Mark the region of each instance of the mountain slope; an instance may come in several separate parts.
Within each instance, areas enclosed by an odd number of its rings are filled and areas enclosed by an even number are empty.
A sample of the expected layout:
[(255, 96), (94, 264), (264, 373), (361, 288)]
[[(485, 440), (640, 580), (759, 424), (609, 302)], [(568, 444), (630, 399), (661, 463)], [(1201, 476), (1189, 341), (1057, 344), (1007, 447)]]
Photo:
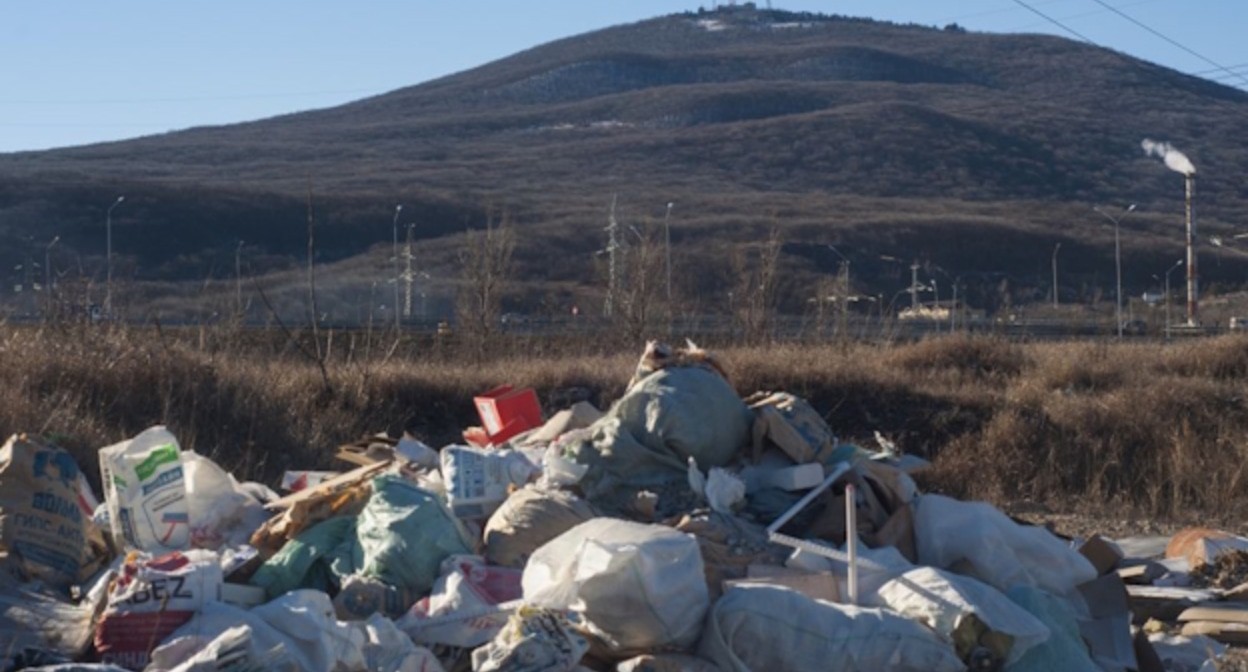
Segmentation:
[[(678, 202), (677, 249), (753, 239), (774, 220), (787, 229), (796, 273), (834, 270), (838, 257), (804, 252), (801, 243), (832, 243), (848, 251), (866, 291), (886, 291), (908, 273), (877, 262), (880, 255), (931, 260), (968, 276), (1008, 274), (1022, 284), (1046, 281), (1049, 249), (1062, 240), (1074, 278), (1104, 282), (1106, 231), (1090, 205), (1140, 203), (1125, 240), (1129, 285), (1145, 284), (1173, 258), (1182, 211), (1182, 180), (1138, 147), (1144, 136), (1170, 140), (1190, 155), (1200, 169), (1199, 204), (1204, 231), (1232, 233), (1248, 200), (1241, 178), (1248, 166), (1248, 94), (1099, 48), (1049, 36), (979, 34), (832, 17), (744, 9), (669, 16), (564, 39), (452, 76), (339, 107), (246, 123), (55, 151), (0, 155), (0, 230), (15, 258), (58, 233), (67, 247), (98, 263), (100, 221), (117, 193), (128, 195), (114, 222), (137, 277), (186, 278), (225, 268), (240, 237), (272, 263), (302, 253), (307, 192), (319, 214), (318, 246), (326, 260), (347, 258), (390, 239), (393, 203), (404, 203), (423, 240), (438, 239), (482, 222), (488, 208), (506, 208), (522, 224), (521, 272), (531, 279), (595, 284), (593, 250), (601, 247), (606, 204), (618, 193), (624, 218), (659, 217), (668, 201)], [(1208, 277), (1233, 283), (1243, 270), (1233, 254)], [(688, 283), (691, 295), (705, 295), (723, 275), (695, 273), (705, 281)], [(992, 253), (982, 255), (946, 242), (968, 234)], [(552, 252), (565, 256), (562, 269), (549, 269)]]

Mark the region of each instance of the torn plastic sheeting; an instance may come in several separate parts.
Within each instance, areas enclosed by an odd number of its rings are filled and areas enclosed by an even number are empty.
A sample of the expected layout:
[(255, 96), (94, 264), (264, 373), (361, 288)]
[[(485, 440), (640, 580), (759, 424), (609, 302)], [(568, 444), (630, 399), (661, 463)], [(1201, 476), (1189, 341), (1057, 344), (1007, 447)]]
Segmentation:
[(697, 654), (717, 664), (725, 672), (759, 672), (820, 670), (824, 672), (960, 672), (966, 669), (950, 645), (925, 626), (885, 610), (841, 605), (811, 599), (795, 591), (773, 586), (741, 586), (730, 591), (713, 606)]
[(75, 583), (86, 579), (109, 559), (109, 550), (102, 534), (92, 518), (94, 497), (76, 462), (68, 452), (25, 435), (13, 435), (0, 449), (0, 568), (23, 580), (38, 580), (63, 592)]
[(167, 672), (174, 669), (196, 651), (201, 650), (227, 630), (242, 625), (250, 626), (252, 646), (259, 651), (270, 651), (281, 645), (301, 672), (332, 672), (338, 669), (364, 669), (364, 647), (368, 640), (364, 631), (334, 618), (332, 604), (326, 594), (311, 590), (297, 590), (250, 610), (245, 610), (219, 602), (209, 602), (188, 621), (172, 633), (152, 654), (152, 664), (144, 672)]
[(436, 496), (399, 477), (381, 476), (373, 480), (372, 494), (357, 518), (345, 517), (332, 518), (305, 530), (259, 568), (250, 583), (265, 588), (270, 596), (275, 597), (295, 588), (337, 589), (348, 576), (358, 574), (375, 578), (395, 588), (412, 600), (431, 589), (439, 574), (440, 563), (450, 555), (471, 553), (472, 544), (466, 532)]
[(102, 580), (82, 603), (74, 604), (37, 590), (32, 585), (19, 585), (8, 576), (0, 573), (0, 650), (5, 657), (14, 656), (28, 649), (47, 651), (72, 659), (80, 658), (89, 647), (94, 633), (94, 620), (97, 609), (103, 599), (103, 590), (106, 586)]
[(428, 597), (417, 602), (399, 622), (399, 627), (418, 643), (433, 645), (439, 644), (470, 648), (482, 645), (494, 637), (506, 622), (511, 610), (503, 610), (499, 605), (515, 604), (522, 594), (522, 570), (488, 565), (480, 556), (459, 555), (448, 558), (442, 563), (442, 574)]
[(1028, 586), (1018, 586), (1008, 592), (1007, 597), (1043, 623), (1050, 631), (1049, 639), (1027, 650), (1020, 659), (1010, 666), (1010, 672), (1048, 672), (1058, 670), (1065, 672), (1098, 672), (1102, 669), (1089, 657), (1088, 648), (1082, 638), (1075, 613), (1065, 601), (1036, 588)]

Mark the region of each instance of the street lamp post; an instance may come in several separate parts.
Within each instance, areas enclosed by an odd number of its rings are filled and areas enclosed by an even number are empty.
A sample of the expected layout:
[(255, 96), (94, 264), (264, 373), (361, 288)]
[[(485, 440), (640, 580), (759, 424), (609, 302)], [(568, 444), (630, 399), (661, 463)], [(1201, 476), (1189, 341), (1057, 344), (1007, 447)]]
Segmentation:
[(1056, 310), (1059, 304), (1059, 292), (1058, 273), (1057, 256), (1061, 246), (1060, 242), (1055, 245), (1052, 256), (1053, 293), (1052, 301), (1053, 307)]
[(46, 306), (45, 310), (50, 314), (53, 303), (52, 290), (52, 275), (50, 261), (50, 255), (52, 248), (59, 242), (60, 236), (56, 235), (45, 248), (45, 262), (44, 266), (45, 276), (44, 290), (46, 294)]
[(395, 206), (394, 216), (392, 222), (392, 249), (393, 283), (394, 287), (393, 296), (393, 307), (394, 319), (396, 331), (400, 328), (401, 322), (401, 315), (399, 309), (399, 282), (400, 278), (399, 263), (397, 228), (397, 220), (404, 205), (400, 204)]
[(1131, 204), (1125, 208), (1123, 214), (1118, 217), (1110, 215), (1099, 207), (1095, 207), (1094, 210), (1111, 221), (1114, 226), (1115, 250), (1116, 282), (1116, 309), (1115, 314), (1117, 325), (1117, 336), (1120, 340), (1123, 335), (1122, 306), (1122, 283), (1119, 227), (1121, 219), (1135, 210), (1137, 204)]
[(111, 318), (112, 310), (112, 253), (111, 216), (112, 211), (124, 201), (124, 195), (118, 197), (114, 203), (108, 208), (106, 216), (106, 294), (104, 308), (105, 315)]
[(1165, 275), (1164, 290), (1165, 295), (1164, 299), (1165, 305), (1165, 336), (1169, 340), (1171, 330), (1170, 303), (1170, 274), (1175, 270), (1184, 264), (1184, 260), (1180, 259), (1166, 271)]
[(246, 242), (240, 239), (237, 244), (235, 256), (236, 276), (236, 309), (237, 315), (241, 318), (243, 313), (242, 290), (241, 259), (241, 252)]

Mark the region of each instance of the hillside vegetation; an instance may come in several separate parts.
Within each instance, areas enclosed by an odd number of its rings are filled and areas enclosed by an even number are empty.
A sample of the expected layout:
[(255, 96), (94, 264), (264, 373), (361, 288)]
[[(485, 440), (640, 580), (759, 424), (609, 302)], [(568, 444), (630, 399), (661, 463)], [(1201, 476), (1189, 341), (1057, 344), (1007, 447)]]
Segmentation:
[[(1026, 501), (1059, 510), (1133, 513), (1155, 517), (1239, 521), (1248, 510), (1244, 484), (1248, 462), (1248, 344), (1241, 336), (1165, 344), (1071, 343), (1020, 344), (992, 338), (956, 335), (909, 344), (855, 345), (776, 344), (759, 347), (729, 347), (719, 351), (737, 391), (787, 390), (807, 398), (842, 439), (870, 447), (876, 430), (909, 452), (933, 459), (936, 468), (924, 477), (927, 488), (1006, 504)], [(124, 439), (155, 423), (166, 423), (185, 445), (215, 459), (241, 477), (275, 484), (285, 469), (342, 468), (331, 459), (336, 446), (378, 431), (410, 431), (436, 447), (455, 441), (463, 427), (478, 423), (471, 396), (501, 383), (535, 387), (549, 414), (583, 398), (605, 407), (622, 393), (641, 347), (619, 349), (601, 342), (516, 341), (502, 355), (469, 367), (453, 342), (393, 341), (391, 335), (361, 332), (322, 337), (327, 356), (325, 374), (275, 332), (239, 332), (224, 328), (171, 332), (152, 329), (52, 326), (35, 329), (0, 327), (0, 365), (6, 373), (0, 396), (0, 435), (22, 431), (47, 434), (72, 450), (85, 471), (97, 470), (96, 448)]]
[[(508, 211), (524, 231), (517, 253), (519, 275), (541, 285), (517, 302), (532, 304), (558, 283), (599, 287), (607, 206), (618, 194), (621, 220), (637, 225), (663, 217), (665, 203), (673, 202), (673, 244), (687, 256), (691, 277), (705, 277), (726, 265), (731, 249), (758, 240), (773, 223), (785, 231), (789, 266), (799, 284), (835, 271), (841, 258), (801, 247), (834, 244), (853, 262), (856, 288), (871, 294), (894, 291), (906, 273), (880, 257), (931, 262), (987, 291), (1006, 278), (1026, 294), (1048, 284), (1049, 252), (1061, 241), (1071, 298), (1088, 301), (1112, 267), (1112, 236), (1092, 205), (1138, 203), (1139, 211), (1123, 224), (1124, 282), (1133, 295), (1148, 288), (1181, 251), (1183, 179), (1140, 151), (1143, 137), (1169, 140), (1192, 157), (1200, 171), (1197, 194), (1202, 233), (1231, 237), (1246, 203), (1241, 177), (1248, 168), (1248, 149), (1232, 139), (1248, 136), (1248, 94), (1097, 47), (1049, 36), (983, 34), (827, 16), (744, 9), (672, 15), (559, 40), (459, 74), (337, 107), (242, 124), (194, 129), (114, 143), (0, 157), (0, 262), (18, 264), (61, 235), (60, 266), (100, 279), (104, 212), (120, 193), (128, 197), (113, 219), (122, 277), (142, 282), (230, 277), (237, 240), (245, 240), (249, 268), (256, 274), (294, 264), (305, 251), (308, 200), (314, 201), (319, 260), (342, 261), (389, 242), (395, 203), (405, 204), (402, 219), (440, 260), (464, 229), (484, 226), (488, 212)], [(1207, 283), (1238, 286), (1248, 268), (1243, 253), (1221, 253), (1201, 271)]]

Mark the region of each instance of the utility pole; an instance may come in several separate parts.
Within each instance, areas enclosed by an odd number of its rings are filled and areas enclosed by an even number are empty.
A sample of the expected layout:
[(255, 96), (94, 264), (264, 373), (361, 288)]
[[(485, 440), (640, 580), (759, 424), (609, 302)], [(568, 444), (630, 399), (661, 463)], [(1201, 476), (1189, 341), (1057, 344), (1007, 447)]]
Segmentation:
[(240, 319), (243, 313), (242, 290), (241, 259), (241, 252), (244, 245), (244, 241), (240, 239), (237, 244), (235, 256), (236, 276), (236, 312)]
[(52, 312), (54, 301), (52, 286), (52, 273), (50, 259), (51, 249), (59, 242), (60, 236), (56, 235), (45, 248), (45, 262), (44, 266), (45, 280), (44, 284), (46, 311), (45, 317)]
[(124, 201), (125, 197), (123, 194), (108, 208), (106, 218), (106, 292), (104, 310), (105, 315), (111, 319), (112, 307), (112, 246), (111, 223), (111, 214), (113, 210)]
[(392, 249), (393, 287), (393, 300), (392, 309), (396, 331), (400, 329), (401, 325), (401, 316), (399, 310), (399, 283), (400, 279), (398, 246), (397, 233), (397, 221), (403, 207), (402, 203), (395, 206), (392, 222)]
[(1053, 291), (1052, 303), (1055, 310), (1058, 308), (1059, 302), (1059, 292), (1058, 273), (1057, 256), (1061, 246), (1060, 242), (1055, 245), (1052, 257)]
[(920, 267), (920, 265), (916, 262), (911, 265), (912, 279), (910, 290), (912, 300), (912, 304), (911, 306), (912, 312), (917, 313), (918, 307), (918, 296), (919, 286), (917, 280), (917, 272)]
[(413, 281), (414, 277), (412, 269), (413, 254), (412, 253), (412, 233), (416, 223), (412, 222), (408, 224), (406, 233), (405, 270), (403, 277), (405, 284), (405, 299), (403, 313), (404, 318), (410, 319), (412, 312), (412, 301)]
[(617, 254), (620, 244), (620, 238), (618, 234), (618, 223), (616, 219), (615, 212), (618, 194), (613, 196), (609, 212), (609, 221), (606, 230), (609, 235), (608, 245), (607, 249), (609, 262), (609, 283), (608, 292), (604, 308), (604, 315), (609, 318), (613, 316), (615, 300), (620, 289), (619, 266), (617, 262)]
[(664, 221), (665, 236), (666, 256), (666, 298), (670, 309), (672, 297), (672, 279), (671, 256), (670, 217), (671, 211), (674, 203), (668, 201)]
[(1117, 336), (1120, 340), (1123, 335), (1122, 302), (1122, 282), (1120, 237), (1119, 232), (1121, 219), (1135, 210), (1136, 205), (1132, 204), (1125, 208), (1122, 215), (1115, 217), (1109, 214), (1098, 207), (1093, 209), (1111, 221), (1114, 226), (1115, 252), (1116, 282), (1116, 308), (1115, 315), (1117, 323)]

